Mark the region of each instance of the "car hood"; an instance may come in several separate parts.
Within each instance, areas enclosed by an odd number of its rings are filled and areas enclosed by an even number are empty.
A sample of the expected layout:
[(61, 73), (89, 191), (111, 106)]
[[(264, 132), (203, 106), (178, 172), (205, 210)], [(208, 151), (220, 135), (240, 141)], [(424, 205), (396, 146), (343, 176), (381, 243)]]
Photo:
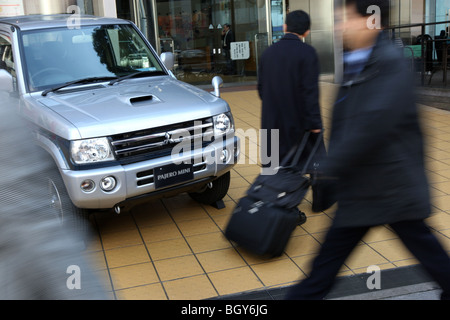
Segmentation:
[(38, 102), (69, 122), (77, 129), (80, 137), (74, 137), (74, 130), (68, 130), (66, 134), (62, 134), (65, 138), (70, 140), (113, 135), (197, 119), (209, 117), (229, 110), (228, 104), (224, 101), (203, 90), (169, 77), (160, 77), (153, 79), (137, 79), (123, 81), (112, 86), (104, 85), (96, 85), (65, 89), (61, 90), (56, 93), (49, 93), (46, 97), (38, 96)]

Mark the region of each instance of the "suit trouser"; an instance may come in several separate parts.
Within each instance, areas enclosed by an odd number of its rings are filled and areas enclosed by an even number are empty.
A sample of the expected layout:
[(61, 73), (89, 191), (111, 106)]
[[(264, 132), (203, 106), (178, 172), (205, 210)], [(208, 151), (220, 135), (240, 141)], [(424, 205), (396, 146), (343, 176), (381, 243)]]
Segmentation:
[[(326, 239), (318, 255), (313, 262), (312, 269), (310, 276), (298, 284), (291, 288), (286, 297), (287, 300), (302, 299), (309, 300), (324, 299), (333, 286), (337, 274), (349, 255), (370, 228), (366, 227), (339, 228), (332, 226), (327, 234)], [(447, 253), (430, 230), (423, 220), (413, 220), (394, 223), (390, 225), (405, 245), (410, 251), (419, 261), (432, 278), (440, 285), (443, 291), (440, 299), (450, 299), (450, 259)]]

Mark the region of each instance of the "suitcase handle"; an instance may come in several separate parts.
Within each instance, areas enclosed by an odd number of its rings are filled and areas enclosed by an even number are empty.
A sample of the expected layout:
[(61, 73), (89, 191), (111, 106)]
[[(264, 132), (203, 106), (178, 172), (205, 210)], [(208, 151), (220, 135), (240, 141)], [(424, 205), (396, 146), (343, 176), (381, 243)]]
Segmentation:
[[(307, 131), (304, 135), (300, 143), (294, 146), (289, 152), (282, 164), (283, 167), (294, 167), (298, 162), (302, 154), (311, 135), (311, 131)], [(322, 129), (317, 138), (314, 146), (304, 166), (302, 171), (302, 175), (304, 175), (318, 148), (323, 137), (323, 131)]]

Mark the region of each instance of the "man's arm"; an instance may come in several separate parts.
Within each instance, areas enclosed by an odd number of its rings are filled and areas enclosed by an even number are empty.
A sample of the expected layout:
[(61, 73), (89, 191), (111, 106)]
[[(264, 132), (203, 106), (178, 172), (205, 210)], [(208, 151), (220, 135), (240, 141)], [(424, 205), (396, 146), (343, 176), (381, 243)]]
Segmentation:
[(299, 91), (301, 89), (305, 99), (303, 123), (306, 130), (315, 133), (319, 133), (322, 128), (322, 122), (319, 99), (319, 75), (320, 71), (318, 58), (314, 49), (311, 53), (307, 54), (302, 65), (301, 80)]

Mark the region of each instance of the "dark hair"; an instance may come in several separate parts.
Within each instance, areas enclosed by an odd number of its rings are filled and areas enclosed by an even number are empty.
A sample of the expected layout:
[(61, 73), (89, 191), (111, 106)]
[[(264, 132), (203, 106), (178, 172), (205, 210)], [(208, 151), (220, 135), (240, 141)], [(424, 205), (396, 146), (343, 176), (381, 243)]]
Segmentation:
[(375, 5), (380, 8), (381, 20), (381, 24), (384, 28), (389, 25), (389, 19), (390, 9), (391, 5), (390, 0), (346, 0), (345, 3), (346, 6), (355, 5), (357, 11), (360, 15), (365, 16), (369, 16), (373, 14), (372, 12), (367, 13), (369, 6)]
[(290, 12), (286, 17), (287, 32), (290, 32), (302, 35), (307, 31), (310, 29), (311, 21), (310, 23), (310, 18), (308, 14), (302, 10), (295, 10), (297, 11)]

